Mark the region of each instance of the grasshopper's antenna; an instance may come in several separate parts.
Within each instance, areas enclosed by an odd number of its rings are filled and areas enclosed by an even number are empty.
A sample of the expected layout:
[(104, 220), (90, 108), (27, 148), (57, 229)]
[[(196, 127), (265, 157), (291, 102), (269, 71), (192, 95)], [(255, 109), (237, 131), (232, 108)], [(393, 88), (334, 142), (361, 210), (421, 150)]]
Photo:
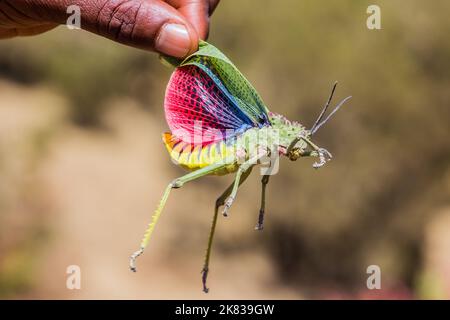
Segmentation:
[(326, 119), (321, 122), (313, 127), (311, 130), (311, 135), (312, 135), (324, 124), (334, 115), (345, 102), (351, 98), (352, 98), (352, 96), (348, 96), (339, 103), (334, 109), (326, 118)]
[(331, 93), (327, 102), (321, 112), (319, 116), (310, 130), (311, 132), (312, 133), (317, 131), (316, 128), (319, 124), (327, 110), (330, 104), (335, 91), (336, 87), (338, 83), (336, 80), (333, 85)]

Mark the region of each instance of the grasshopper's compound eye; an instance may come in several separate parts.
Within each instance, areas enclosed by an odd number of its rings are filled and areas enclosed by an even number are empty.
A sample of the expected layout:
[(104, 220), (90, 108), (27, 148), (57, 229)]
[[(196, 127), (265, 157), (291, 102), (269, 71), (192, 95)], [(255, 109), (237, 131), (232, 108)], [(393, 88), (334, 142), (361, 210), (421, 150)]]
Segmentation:
[(300, 159), (301, 153), (301, 149), (297, 147), (294, 148), (289, 152), (288, 157), (291, 161), (296, 161), (299, 157)]

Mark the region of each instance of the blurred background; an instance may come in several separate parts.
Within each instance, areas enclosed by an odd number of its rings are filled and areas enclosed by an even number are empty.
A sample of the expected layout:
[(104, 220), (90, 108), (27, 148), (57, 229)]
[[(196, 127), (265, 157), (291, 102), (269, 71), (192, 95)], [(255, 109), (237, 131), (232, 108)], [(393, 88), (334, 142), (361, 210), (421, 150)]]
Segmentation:
[[(36, 37), (0, 41), (0, 298), (96, 299), (126, 298), (299, 299), (317, 298), (332, 299), (407, 299), (450, 298), (450, 89), (449, 1), (376, 1), (381, 9), (382, 30), (368, 30), (366, 8), (375, 1), (258, 1), (223, 0), (214, 14), (209, 41), (228, 55), (259, 91), (269, 108), (309, 127), (316, 118), (335, 80), (339, 81), (335, 102), (350, 94), (354, 98), (315, 136), (315, 142), (331, 151), (335, 158), (321, 170), (312, 170), (312, 159), (281, 163), (281, 170), (268, 184), (265, 230), (259, 233), (253, 230), (259, 210), (260, 176), (254, 173), (242, 188), (229, 218), (219, 217), (209, 277), (210, 294), (201, 292), (200, 274), (215, 200), (233, 177), (206, 177), (173, 192), (146, 253), (138, 262), (138, 273), (128, 271), (128, 255), (136, 250), (151, 214), (168, 182), (185, 172), (172, 164), (160, 138), (167, 128), (163, 111), (164, 90), (172, 70), (160, 64), (156, 55), (120, 45), (82, 31), (71, 31), (64, 27)], [(81, 269), (81, 290), (66, 289), (66, 267), (77, 264)], [(367, 266), (378, 265), (381, 269), (381, 290), (367, 290)]]

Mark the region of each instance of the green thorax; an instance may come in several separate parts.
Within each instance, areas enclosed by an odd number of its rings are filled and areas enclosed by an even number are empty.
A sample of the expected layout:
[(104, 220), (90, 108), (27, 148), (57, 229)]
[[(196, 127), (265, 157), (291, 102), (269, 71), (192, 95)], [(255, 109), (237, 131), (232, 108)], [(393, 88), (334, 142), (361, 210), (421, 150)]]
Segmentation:
[[(252, 128), (243, 133), (235, 142), (238, 148), (243, 148), (246, 152), (247, 159), (257, 154), (258, 150), (263, 149), (274, 150), (274, 147), (280, 154), (284, 154), (287, 148), (296, 137), (301, 136), (309, 137), (310, 133), (306, 128), (296, 121), (291, 121), (282, 115), (270, 112), (269, 115), (270, 124), (261, 128)], [(296, 145), (301, 148), (306, 146), (302, 140)]]

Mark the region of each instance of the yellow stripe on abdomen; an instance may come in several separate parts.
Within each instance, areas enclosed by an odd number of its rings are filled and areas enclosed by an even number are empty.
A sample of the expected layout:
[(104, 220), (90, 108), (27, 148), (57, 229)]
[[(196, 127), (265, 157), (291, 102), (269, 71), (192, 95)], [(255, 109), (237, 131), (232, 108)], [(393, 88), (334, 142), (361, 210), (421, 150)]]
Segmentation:
[(234, 164), (235, 160), (235, 151), (233, 145), (227, 145), (225, 142), (221, 141), (204, 146), (198, 145), (192, 145), (176, 139), (169, 133), (165, 133), (163, 136), (163, 141), (173, 161), (185, 169), (192, 171), (214, 164), (222, 162), (225, 163), (230, 163), (230, 165), (221, 170), (213, 173), (216, 174), (221, 175), (233, 172), (237, 170), (237, 165)]

